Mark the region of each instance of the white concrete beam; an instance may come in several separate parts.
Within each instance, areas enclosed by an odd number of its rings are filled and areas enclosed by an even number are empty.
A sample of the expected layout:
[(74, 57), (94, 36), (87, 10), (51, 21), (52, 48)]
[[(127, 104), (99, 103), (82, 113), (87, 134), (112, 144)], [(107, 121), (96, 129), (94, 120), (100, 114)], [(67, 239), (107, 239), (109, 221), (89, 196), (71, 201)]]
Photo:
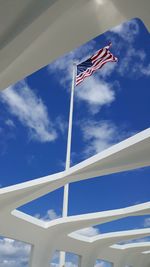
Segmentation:
[(125, 171), (142, 167), (146, 166), (150, 166), (150, 128), (145, 130), (115, 145), (80, 163), (71, 168), (67, 171), (44, 177), (33, 180), (12, 186), (0, 189), (0, 206), (2, 211), (6, 208), (12, 210), (45, 194), (59, 188), (69, 182), (75, 182), (81, 180), (104, 175)]

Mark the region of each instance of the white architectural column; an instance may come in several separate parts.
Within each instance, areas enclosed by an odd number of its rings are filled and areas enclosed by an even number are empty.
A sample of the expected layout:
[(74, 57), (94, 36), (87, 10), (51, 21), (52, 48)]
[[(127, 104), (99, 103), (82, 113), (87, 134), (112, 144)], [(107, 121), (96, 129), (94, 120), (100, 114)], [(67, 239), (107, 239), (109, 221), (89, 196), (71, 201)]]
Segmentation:
[(42, 244), (34, 245), (32, 246), (30, 258), (30, 262), (29, 267), (50, 267), (50, 260), (52, 257), (53, 253), (53, 249), (51, 249), (48, 245), (47, 248), (44, 244), (40, 243)]
[(139, 251), (133, 251), (131, 248), (131, 251), (129, 250), (123, 255), (122, 256), (117, 267), (123, 267), (127, 266), (136, 267), (149, 267), (150, 265), (150, 259), (147, 255), (147, 257), (143, 257), (142, 253)]
[[(113, 263), (113, 267), (127, 267), (127, 264), (124, 262), (120, 262), (119, 260)], [(132, 266), (135, 267), (137, 266)], [(141, 265), (141, 267), (142, 267), (142, 266)]]
[(93, 252), (92, 255), (90, 252), (85, 255), (81, 256), (81, 267), (94, 267), (96, 260), (96, 256)]
[(147, 254), (145, 258), (142, 252), (144, 248), (144, 246), (147, 247), (149, 247), (149, 242), (138, 242), (136, 243), (131, 243), (127, 245), (120, 245), (123, 246), (128, 246), (128, 249), (122, 249), (118, 254), (118, 258), (117, 256), (115, 262), (114, 267), (123, 267), (127, 266), (136, 267), (149, 267), (150, 265), (150, 258)]
[(78, 267), (81, 267), (82, 260), (82, 256), (80, 255), (78, 255), (79, 259), (78, 257)]

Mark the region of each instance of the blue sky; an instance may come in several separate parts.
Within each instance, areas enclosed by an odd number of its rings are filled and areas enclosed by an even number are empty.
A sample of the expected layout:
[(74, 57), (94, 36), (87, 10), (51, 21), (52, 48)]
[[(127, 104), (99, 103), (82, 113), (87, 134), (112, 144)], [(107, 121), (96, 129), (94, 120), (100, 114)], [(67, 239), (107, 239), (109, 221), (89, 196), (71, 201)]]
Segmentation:
[[(71, 166), (136, 133), (149, 127), (150, 120), (149, 115), (150, 107), (149, 103), (150, 95), (150, 52), (149, 48), (150, 36), (142, 21), (134, 19), (112, 29), (73, 51), (65, 55), (54, 62), (0, 93), (0, 158), (1, 162), (0, 175), (0, 185), (3, 187), (29, 180), (52, 173), (64, 170), (65, 165), (67, 134), (71, 82), (72, 74), (72, 62), (78, 63), (87, 58), (97, 50), (106, 45), (111, 39), (112, 43), (111, 51), (119, 59), (118, 63), (108, 63), (99, 71), (75, 88), (72, 146)], [(143, 169), (111, 175), (70, 184), (69, 215), (79, 214), (104, 210), (113, 209), (148, 201), (150, 196), (150, 184), (149, 180), (150, 168)], [(62, 209), (63, 189), (59, 189), (19, 209), (34, 216), (47, 220), (54, 219), (61, 216)], [(139, 217), (121, 220), (92, 228), (84, 230), (86, 234), (91, 235), (105, 232), (146, 227), (150, 226), (150, 216)], [(8, 240), (1, 239), (0, 249), (10, 244)], [(0, 262), (6, 267), (11, 266), (3, 262), (3, 253)], [(26, 266), (25, 262), (17, 266), (21, 267)], [(15, 241), (11, 246), (16, 245)]]

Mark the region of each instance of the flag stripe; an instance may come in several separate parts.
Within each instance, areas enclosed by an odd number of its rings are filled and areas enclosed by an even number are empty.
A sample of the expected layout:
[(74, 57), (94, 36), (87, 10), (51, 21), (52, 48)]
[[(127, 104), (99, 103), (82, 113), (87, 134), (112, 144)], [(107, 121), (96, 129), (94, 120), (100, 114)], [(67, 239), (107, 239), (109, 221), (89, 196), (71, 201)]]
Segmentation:
[(101, 68), (104, 64), (108, 62), (112, 62), (117, 61), (113, 59), (111, 55), (109, 58), (108, 58), (104, 61), (100, 62), (94, 67), (85, 71), (86, 72), (82, 73), (83, 74), (79, 76), (76, 80), (76, 85), (78, 85), (81, 81), (85, 80), (83, 79), (85, 78), (92, 75), (95, 70), (96, 72), (96, 70)]
[(101, 68), (108, 62), (115, 62), (118, 60), (109, 50), (111, 43), (110, 44), (99, 50), (93, 55), (90, 58), (78, 65), (77, 64), (77, 68), (76, 85), (77, 85), (82, 82), (85, 78), (90, 76), (97, 70)]

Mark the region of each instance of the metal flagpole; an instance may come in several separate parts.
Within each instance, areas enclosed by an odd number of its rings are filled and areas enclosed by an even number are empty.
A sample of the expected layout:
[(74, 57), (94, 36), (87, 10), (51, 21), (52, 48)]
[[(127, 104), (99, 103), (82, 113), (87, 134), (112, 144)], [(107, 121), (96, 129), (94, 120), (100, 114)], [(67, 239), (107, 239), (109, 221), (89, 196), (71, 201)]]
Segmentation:
[[(70, 107), (69, 118), (68, 133), (67, 144), (66, 161), (66, 165), (65, 169), (68, 170), (70, 168), (71, 152), (71, 148), (72, 130), (73, 112), (74, 95), (75, 83), (76, 69), (76, 65), (77, 64), (73, 63), (73, 68), (72, 85), (71, 90)], [(69, 188), (69, 184), (66, 184), (64, 187), (63, 207), (62, 217), (67, 217), (68, 213), (68, 204)], [(65, 265), (65, 252), (60, 252), (60, 267), (66, 266)]]

